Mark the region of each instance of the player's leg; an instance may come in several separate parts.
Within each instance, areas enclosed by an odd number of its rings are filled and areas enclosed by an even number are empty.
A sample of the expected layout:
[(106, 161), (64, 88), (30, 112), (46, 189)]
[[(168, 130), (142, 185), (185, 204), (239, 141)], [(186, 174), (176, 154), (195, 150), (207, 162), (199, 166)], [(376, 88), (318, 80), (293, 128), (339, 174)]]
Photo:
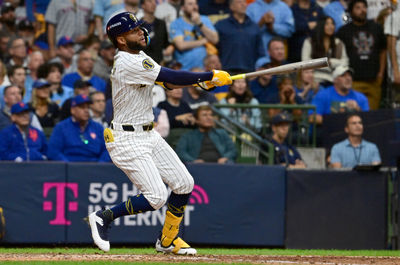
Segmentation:
[(156, 250), (160, 252), (179, 254), (189, 254), (193, 255), (198, 252), (190, 246), (178, 236), (180, 224), (183, 218), (184, 212), (194, 185), (194, 180), (182, 162), (170, 146), (160, 137), (157, 147), (153, 152), (153, 159), (157, 167), (164, 182), (168, 184), (172, 191), (168, 200), (166, 216), (161, 235), (156, 244)]
[[(127, 201), (121, 203), (109, 209), (91, 213), (88, 217), (89, 224), (91, 228), (93, 240), (98, 247), (105, 251), (109, 251), (110, 245), (108, 239), (108, 230), (112, 221), (122, 216), (135, 214), (155, 210), (160, 208), (166, 203), (168, 195), (166, 187), (159, 174), (155, 164), (152, 160), (151, 153), (149, 149), (153, 141), (149, 139), (148, 142), (140, 140), (140, 145), (134, 138), (139, 138), (130, 136), (124, 139), (124, 149), (117, 145), (119, 141), (110, 145), (109, 143), (107, 147), (114, 164), (122, 170), (126, 174), (139, 190), (141, 193), (135, 196), (130, 196)], [(120, 136), (118, 131), (113, 133)]]

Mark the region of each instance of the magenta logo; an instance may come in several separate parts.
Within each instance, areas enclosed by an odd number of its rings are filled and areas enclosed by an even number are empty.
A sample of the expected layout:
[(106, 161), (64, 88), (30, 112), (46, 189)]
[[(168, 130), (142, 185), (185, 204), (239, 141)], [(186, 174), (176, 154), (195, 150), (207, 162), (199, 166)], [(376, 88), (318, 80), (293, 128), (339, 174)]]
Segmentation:
[[(51, 182), (47, 182), (43, 184), (43, 197), (46, 199), (50, 190), (54, 189), (56, 194), (56, 200), (55, 204), (51, 201), (43, 201), (43, 211), (51, 211), (55, 210), (56, 214), (54, 219), (50, 221), (50, 225), (71, 225), (71, 221), (67, 220), (65, 216), (65, 211), (66, 203), (65, 199), (67, 190), (71, 190), (73, 194), (74, 198), (78, 198), (78, 183)], [(68, 202), (68, 211), (73, 212), (78, 211), (78, 202)]]
[(189, 199), (190, 204), (209, 204), (209, 200), (208, 195), (204, 189), (200, 186), (195, 184), (193, 190)]

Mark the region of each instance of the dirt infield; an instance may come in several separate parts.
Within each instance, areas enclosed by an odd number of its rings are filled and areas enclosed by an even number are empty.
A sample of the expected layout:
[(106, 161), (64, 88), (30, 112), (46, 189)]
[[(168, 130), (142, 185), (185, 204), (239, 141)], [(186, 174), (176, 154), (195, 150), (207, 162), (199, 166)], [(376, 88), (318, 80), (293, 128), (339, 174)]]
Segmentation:
[(400, 264), (400, 257), (355, 257), (333, 256), (279, 256), (257, 255), (208, 255), (186, 256), (165, 255), (161, 254), (147, 255), (119, 255), (97, 254), (84, 255), (72, 254), (0, 254), (0, 262), (3, 261), (113, 261), (136, 262), (164, 262), (173, 263), (177, 262), (186, 263), (196, 263), (200, 262), (205, 263), (240, 263), (263, 264), (374, 264), (385, 265)]

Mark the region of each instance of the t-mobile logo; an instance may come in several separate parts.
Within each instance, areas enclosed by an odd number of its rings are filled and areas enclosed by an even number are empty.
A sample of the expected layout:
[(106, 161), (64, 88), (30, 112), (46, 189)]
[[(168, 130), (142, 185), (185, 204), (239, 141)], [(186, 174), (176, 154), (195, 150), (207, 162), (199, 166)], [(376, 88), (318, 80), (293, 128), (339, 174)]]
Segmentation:
[[(49, 221), (50, 225), (71, 225), (71, 221), (67, 220), (65, 215), (66, 211), (66, 190), (71, 190), (73, 194), (74, 198), (78, 198), (78, 183), (51, 182), (47, 182), (43, 184), (43, 198), (47, 198), (49, 191), (55, 188), (56, 197), (55, 208), (56, 214), (55, 219)], [(50, 201), (43, 201), (43, 211), (53, 211), (54, 202)], [(78, 210), (78, 202), (69, 202), (67, 211), (74, 212)]]

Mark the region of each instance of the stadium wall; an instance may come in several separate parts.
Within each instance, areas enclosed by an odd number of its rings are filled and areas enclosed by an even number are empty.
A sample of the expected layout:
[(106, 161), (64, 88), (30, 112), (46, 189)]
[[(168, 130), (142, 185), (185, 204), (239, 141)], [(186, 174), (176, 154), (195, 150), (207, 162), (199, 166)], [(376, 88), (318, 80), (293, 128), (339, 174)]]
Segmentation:
[[(194, 177), (196, 183), (187, 208), (181, 231), (185, 239), (193, 244), (240, 246), (316, 248), (382, 249), (386, 247), (387, 215), (387, 184), (385, 175), (380, 172), (371, 172), (367, 174), (348, 171), (333, 171), (287, 170), (279, 166), (226, 165), (204, 164), (189, 164), (188, 168)], [(128, 196), (137, 194), (137, 189), (129, 181), (124, 173), (111, 164), (93, 163), (12, 163), (2, 162), (0, 166), (0, 205), (3, 209), (6, 222), (6, 233), (0, 244), (49, 244), (92, 243), (88, 227), (83, 218), (91, 212), (104, 206), (109, 207), (127, 199)], [(165, 209), (122, 218), (115, 222), (109, 240), (115, 244), (153, 244), (160, 231), (164, 217)]]

